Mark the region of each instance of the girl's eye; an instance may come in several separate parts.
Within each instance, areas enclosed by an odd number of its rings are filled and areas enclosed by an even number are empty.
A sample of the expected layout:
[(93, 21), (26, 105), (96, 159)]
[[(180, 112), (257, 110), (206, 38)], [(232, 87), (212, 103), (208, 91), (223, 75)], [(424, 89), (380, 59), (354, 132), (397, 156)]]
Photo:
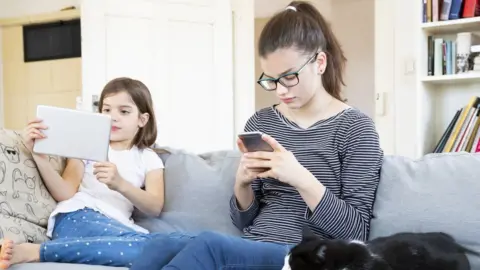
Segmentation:
[(294, 74), (289, 74), (291, 75), (286, 75), (280, 78), (283, 80), (290, 81), (292, 81), (297, 79), (297, 76)]
[(111, 110), (107, 109), (103, 109), (102, 112), (109, 112)]
[(123, 113), (121, 114), (128, 114), (130, 112), (125, 110), (124, 110), (120, 111)]

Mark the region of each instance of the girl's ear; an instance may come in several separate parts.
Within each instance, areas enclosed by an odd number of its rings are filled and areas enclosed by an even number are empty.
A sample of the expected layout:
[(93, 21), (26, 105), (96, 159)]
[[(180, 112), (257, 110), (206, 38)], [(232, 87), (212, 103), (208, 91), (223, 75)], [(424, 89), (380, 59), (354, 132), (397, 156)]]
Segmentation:
[(316, 60), (317, 64), (317, 72), (319, 75), (323, 75), (327, 67), (327, 56), (325, 52), (320, 52), (318, 55)]
[(148, 113), (144, 113), (140, 115), (140, 119), (139, 128), (141, 128), (145, 126), (148, 122), (149, 118), (149, 114)]

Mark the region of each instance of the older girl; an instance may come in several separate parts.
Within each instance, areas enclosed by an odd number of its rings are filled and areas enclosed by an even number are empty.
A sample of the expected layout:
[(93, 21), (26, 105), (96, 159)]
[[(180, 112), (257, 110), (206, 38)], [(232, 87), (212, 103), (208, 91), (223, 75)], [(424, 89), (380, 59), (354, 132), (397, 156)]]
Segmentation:
[(360, 111), (347, 105), (342, 97), (343, 73), (346, 60), (341, 47), (329, 25), (315, 7), (307, 2), (294, 1), (284, 10), (272, 17), (263, 29), (259, 41), (258, 48), (263, 73), (257, 82), (267, 91), (276, 94), (282, 103), (258, 111), (247, 122), (245, 131), (263, 131), (265, 140), (275, 151), (248, 153), (239, 140), (239, 148), (244, 153), (237, 174), (236, 183), (230, 205), (232, 222), (244, 232), (244, 237), (240, 238), (209, 232), (202, 233), (179, 250), (175, 258), (166, 265), (158, 250), (164, 250), (173, 241), (162, 239), (152, 241), (132, 269), (169, 269), (184, 270), (217, 269), (281, 269), (290, 247), (301, 240), (303, 227), (307, 226), (320, 237), (330, 239), (351, 239), (364, 240), (368, 238), (373, 205), (383, 159), (383, 153), (373, 121)]

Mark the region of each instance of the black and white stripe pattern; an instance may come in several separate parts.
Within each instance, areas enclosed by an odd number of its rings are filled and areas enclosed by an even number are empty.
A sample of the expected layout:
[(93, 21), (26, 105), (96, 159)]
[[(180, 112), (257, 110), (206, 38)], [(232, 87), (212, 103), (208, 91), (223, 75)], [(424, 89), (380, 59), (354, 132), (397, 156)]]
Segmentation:
[(244, 231), (244, 238), (260, 241), (293, 244), (300, 242), (304, 224), (308, 224), (315, 233), (324, 238), (334, 238), (367, 240), (376, 190), (379, 182), (381, 165), (383, 161), (383, 152), (380, 147), (379, 140), (373, 121), (361, 112), (352, 108), (346, 110), (333, 117), (319, 121), (307, 129), (303, 129), (285, 117), (273, 106), (256, 112), (246, 123), (245, 131), (260, 131), (273, 137), (288, 150), (293, 152), (299, 162), (313, 174), (328, 189), (315, 211), (311, 212), (297, 190), (274, 179), (258, 179), (252, 183), (256, 199), (249, 209), (240, 212), (234, 195), (231, 201), (231, 217), (234, 224)]

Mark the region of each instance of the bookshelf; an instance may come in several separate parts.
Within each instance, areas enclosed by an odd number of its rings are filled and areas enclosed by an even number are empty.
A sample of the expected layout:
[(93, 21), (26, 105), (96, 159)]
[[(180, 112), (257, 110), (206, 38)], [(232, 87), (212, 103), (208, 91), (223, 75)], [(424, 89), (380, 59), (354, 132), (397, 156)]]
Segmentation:
[(469, 32), (474, 31), (478, 31), (480, 28), (480, 17), (474, 17), (472, 18), (464, 18), (446, 21), (439, 21), (422, 23), (421, 28), (425, 33), (437, 35), (440, 34), (445, 34), (461, 32), (467, 31)]
[[(472, 71), (458, 72), (457, 67), (457, 58), (452, 56), (457, 49), (464, 51), (465, 39), (459, 38), (459, 33), (471, 33), (471, 45), (480, 45), (480, 6), (473, 17), (443, 20), (438, 16), (436, 20), (425, 18), (425, 5), (419, 9), (422, 10), (422, 17), (420, 17), (418, 31), (420, 38), (418, 39), (416, 79), (416, 117), (416, 155), (421, 156), (433, 152), (459, 109), (465, 108), (475, 95), (480, 97), (480, 71)], [(442, 66), (441, 71), (435, 64), (436, 57), (435, 52), (439, 48), (448, 53), (440, 55)], [(439, 152), (468, 151), (465, 147), (451, 147), (445, 147)], [(424, 0), (424, 4), (419, 0), (420, 5), (430, 4), (434, 1), (442, 2), (442, 0)], [(442, 39), (444, 43), (435, 45), (435, 39)], [(452, 7), (459, 0), (451, 0)], [(465, 2), (471, 0), (463, 0), (462, 9)], [(449, 138), (445, 139), (447, 145)], [(441, 7), (438, 13), (442, 13)], [(464, 38), (467, 34), (461, 34)], [(451, 52), (449, 60), (448, 52)], [(462, 17), (462, 11), (459, 16)]]
[(472, 73), (458, 74), (451, 75), (431, 76), (424, 76), (421, 80), (422, 82), (427, 83), (440, 85), (443, 84), (455, 85), (463, 83), (473, 83), (480, 82), (480, 72), (470, 72)]

